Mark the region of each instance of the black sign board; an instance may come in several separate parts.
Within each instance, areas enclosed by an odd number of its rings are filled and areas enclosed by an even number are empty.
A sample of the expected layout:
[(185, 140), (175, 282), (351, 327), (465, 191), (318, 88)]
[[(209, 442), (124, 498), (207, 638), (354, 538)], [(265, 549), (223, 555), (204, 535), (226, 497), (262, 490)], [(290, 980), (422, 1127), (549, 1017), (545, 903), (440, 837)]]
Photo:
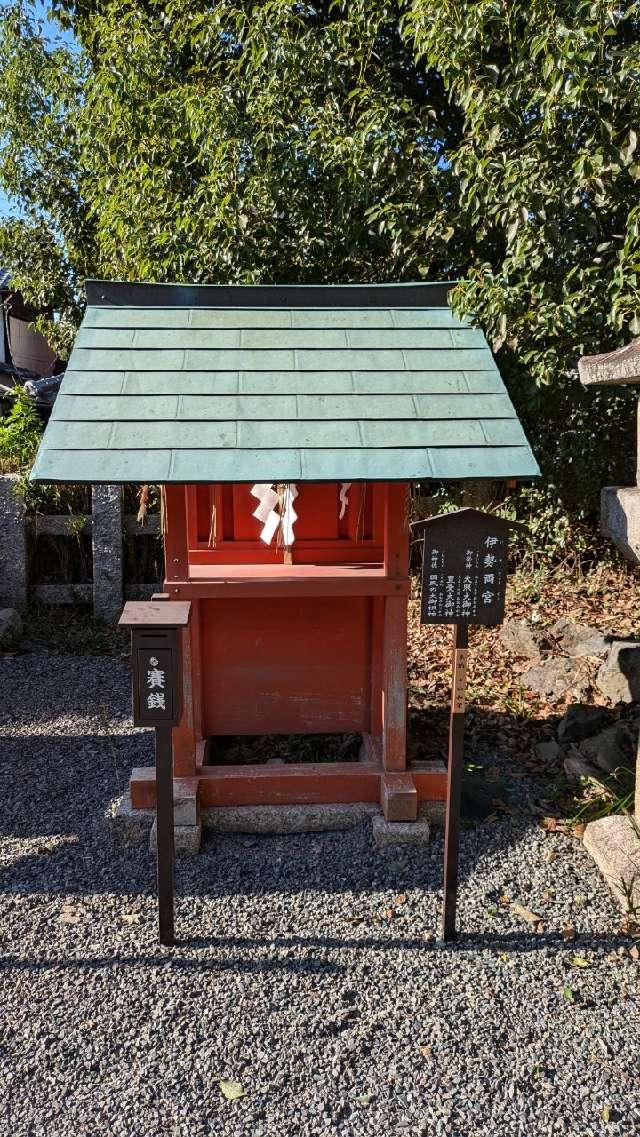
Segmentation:
[(498, 517), (469, 508), (416, 523), (412, 530), (423, 535), (421, 622), (438, 624), (455, 623), (494, 625), (502, 622), (504, 614), (509, 530), (513, 524)]
[(134, 633), (132, 649), (133, 701), (133, 720), (135, 725), (148, 726), (173, 726), (180, 722), (180, 701), (179, 647), (175, 631), (171, 629), (163, 633), (148, 634), (138, 630)]

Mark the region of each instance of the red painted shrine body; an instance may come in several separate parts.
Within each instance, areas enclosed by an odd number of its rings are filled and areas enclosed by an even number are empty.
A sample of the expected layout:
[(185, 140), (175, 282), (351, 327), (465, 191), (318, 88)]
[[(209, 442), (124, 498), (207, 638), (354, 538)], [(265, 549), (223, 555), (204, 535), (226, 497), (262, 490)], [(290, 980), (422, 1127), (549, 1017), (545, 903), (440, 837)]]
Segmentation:
[[(297, 483), (295, 541), (289, 550), (262, 543), (250, 484), (165, 486), (164, 509), (167, 598), (192, 601), (192, 616), (184, 647), (185, 711), (181, 725), (174, 730), (174, 768), (176, 779), (197, 779), (201, 807), (290, 803), (382, 802), (388, 817), (410, 820), (416, 817), (419, 799), (442, 799), (445, 790), (444, 769), (436, 764), (406, 773), (406, 710), (408, 559), (408, 485), (404, 483), (353, 483), (342, 520), (339, 482)], [(227, 735), (347, 733), (362, 733), (363, 743), (359, 761), (228, 766), (216, 764), (216, 738)], [(134, 809), (153, 805), (153, 769), (134, 770), (130, 792)]]

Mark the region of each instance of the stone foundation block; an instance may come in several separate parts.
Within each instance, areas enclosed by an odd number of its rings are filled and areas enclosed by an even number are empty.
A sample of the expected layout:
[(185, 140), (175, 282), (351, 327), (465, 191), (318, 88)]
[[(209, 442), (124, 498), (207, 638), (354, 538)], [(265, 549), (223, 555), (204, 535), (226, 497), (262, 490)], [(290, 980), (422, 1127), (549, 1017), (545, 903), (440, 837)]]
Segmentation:
[(640, 565), (640, 487), (618, 487), (612, 486), (601, 489), (600, 516), (600, 527), (603, 534), (611, 540), (629, 562)]
[[(175, 857), (197, 855), (200, 851), (202, 828), (201, 824), (187, 826), (179, 825), (174, 826)], [(157, 846), (157, 831), (155, 818), (150, 832), (149, 845), (150, 851), (155, 858)]]
[(372, 832), (374, 843), (379, 849), (391, 845), (420, 845), (429, 843), (431, 825), (427, 819), (422, 814), (416, 821), (410, 822), (387, 821), (380, 813), (372, 819)]
[(174, 823), (175, 827), (194, 826), (199, 825), (198, 794), (198, 778), (175, 778), (173, 786), (174, 802)]
[(132, 807), (128, 790), (122, 797), (113, 803), (107, 814), (107, 821), (124, 844), (134, 844), (147, 839), (154, 823), (155, 815), (155, 810), (136, 809)]

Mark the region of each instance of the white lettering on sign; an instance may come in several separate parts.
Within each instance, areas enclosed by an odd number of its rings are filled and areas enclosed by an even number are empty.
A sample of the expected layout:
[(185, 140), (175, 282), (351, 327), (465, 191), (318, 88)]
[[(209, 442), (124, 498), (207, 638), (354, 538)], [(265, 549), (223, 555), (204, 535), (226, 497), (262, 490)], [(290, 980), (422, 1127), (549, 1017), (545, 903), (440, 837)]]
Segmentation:
[(147, 697), (147, 706), (149, 710), (159, 709), (164, 710), (166, 709), (165, 700), (165, 694), (162, 692), (150, 692)]

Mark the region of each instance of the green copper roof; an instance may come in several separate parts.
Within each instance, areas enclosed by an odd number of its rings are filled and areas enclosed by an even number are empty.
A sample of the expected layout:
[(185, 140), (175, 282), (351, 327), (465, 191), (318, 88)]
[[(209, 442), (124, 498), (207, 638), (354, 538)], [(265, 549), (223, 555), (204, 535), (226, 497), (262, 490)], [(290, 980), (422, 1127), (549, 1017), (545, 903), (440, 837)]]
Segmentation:
[(166, 482), (461, 479), (536, 476), (538, 468), (482, 332), (454, 316), (446, 302), (447, 284), (311, 286), (200, 286), (125, 284), (91, 281), (87, 283), (88, 306), (31, 475), (35, 481)]

